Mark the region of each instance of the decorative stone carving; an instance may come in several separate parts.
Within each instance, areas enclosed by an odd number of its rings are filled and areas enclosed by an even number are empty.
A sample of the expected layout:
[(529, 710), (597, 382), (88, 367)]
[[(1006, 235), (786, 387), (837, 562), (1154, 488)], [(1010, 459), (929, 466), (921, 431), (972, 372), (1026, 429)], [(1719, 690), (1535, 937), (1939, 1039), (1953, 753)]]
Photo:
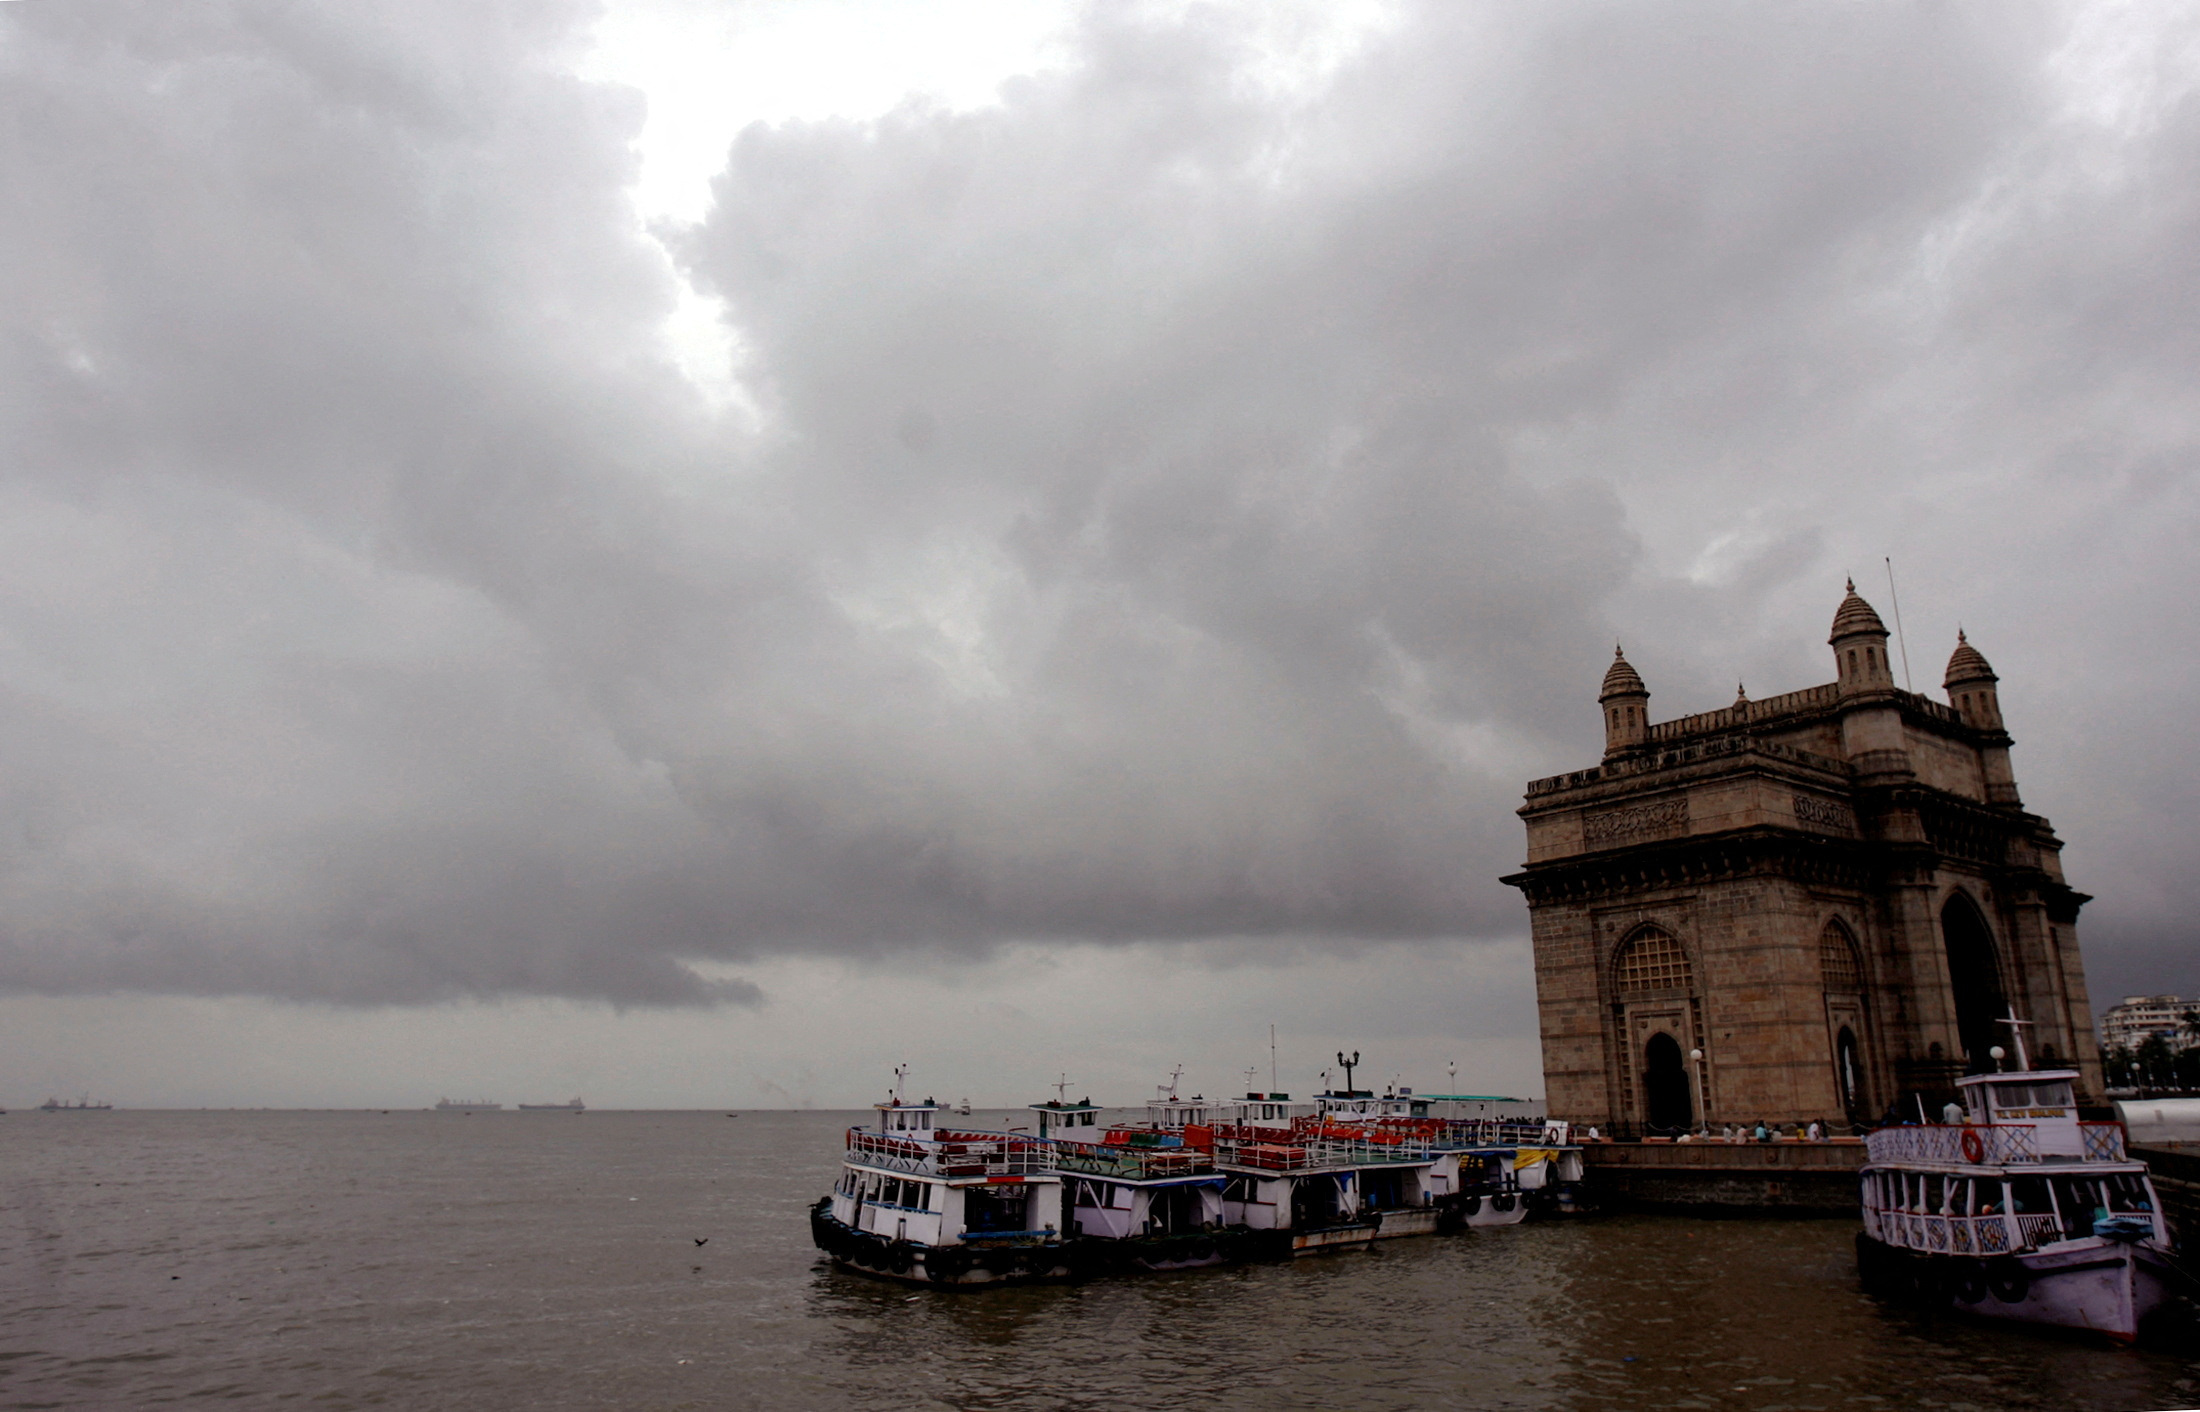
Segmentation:
[(1853, 813), (1845, 804), (1812, 795), (1796, 794), (1793, 798), (1793, 808), (1796, 819), (1801, 825), (1853, 836), (1858, 828)]
[(1687, 795), (1674, 798), (1586, 815), (1583, 820), (1584, 844), (1593, 845), (1685, 831), (1689, 820)]

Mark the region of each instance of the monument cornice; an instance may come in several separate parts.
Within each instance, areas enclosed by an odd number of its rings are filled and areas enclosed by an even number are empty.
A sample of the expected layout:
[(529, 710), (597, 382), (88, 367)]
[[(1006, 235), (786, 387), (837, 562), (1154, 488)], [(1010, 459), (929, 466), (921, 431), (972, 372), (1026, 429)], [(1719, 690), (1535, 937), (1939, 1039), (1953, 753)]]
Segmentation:
[(1724, 832), (1667, 838), (1530, 864), (1500, 881), (1521, 890), (1531, 904), (1590, 900), (1614, 894), (1633, 894), (1752, 876), (1780, 875), (1818, 886), (1857, 890), (1875, 886), (1883, 867), (1884, 847), (1859, 840), (1771, 826), (1758, 825)]

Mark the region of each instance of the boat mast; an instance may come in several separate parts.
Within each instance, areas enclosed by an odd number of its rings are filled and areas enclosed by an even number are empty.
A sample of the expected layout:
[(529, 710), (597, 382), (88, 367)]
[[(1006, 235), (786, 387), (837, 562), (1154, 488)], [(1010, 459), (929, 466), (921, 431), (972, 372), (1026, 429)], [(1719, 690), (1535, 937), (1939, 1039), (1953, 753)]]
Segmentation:
[(2013, 1043), (2016, 1050), (2019, 1071), (2029, 1071), (2031, 1067), (2022, 1030), (2030, 1025), (2030, 1021), (2017, 1019), (2012, 1005), (2007, 1016), (1995, 1022), (2007, 1026), (2011, 1029)]

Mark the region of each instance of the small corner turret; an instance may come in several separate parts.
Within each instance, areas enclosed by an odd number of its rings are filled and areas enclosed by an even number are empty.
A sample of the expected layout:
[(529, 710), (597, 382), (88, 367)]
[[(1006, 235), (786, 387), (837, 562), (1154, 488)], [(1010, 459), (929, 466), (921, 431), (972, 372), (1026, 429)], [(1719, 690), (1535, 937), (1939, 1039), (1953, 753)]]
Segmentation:
[(1857, 593), (1852, 579), (1846, 583), (1846, 595), (1836, 612), (1829, 640), (1836, 660), (1838, 693), (1842, 696), (1894, 688), (1887, 648), (1889, 633), (1874, 609)]
[(2009, 757), (2010, 742), (1998, 703), (1998, 678), (1981, 652), (1968, 643), (1967, 636), (1959, 627), (1958, 646), (1950, 658), (1944, 680), (1949, 704), (1957, 710), (1964, 724), (1984, 733), (1984, 742), (1979, 746), (1988, 803), (2015, 808), (2022, 806)]
[(1944, 683), (1950, 705), (1957, 709), (1965, 724), (1982, 729), (1997, 731), (2004, 729), (1998, 703), (1997, 677), (1983, 655), (1968, 642), (1965, 632), (1959, 628), (1958, 645), (1948, 663)]
[(1604, 678), (1598, 699), (1604, 715), (1606, 735), (1605, 757), (1609, 759), (1642, 746), (1648, 739), (1647, 705), (1650, 694), (1640, 676), (1624, 657), (1623, 648), (1616, 644), (1614, 659)]

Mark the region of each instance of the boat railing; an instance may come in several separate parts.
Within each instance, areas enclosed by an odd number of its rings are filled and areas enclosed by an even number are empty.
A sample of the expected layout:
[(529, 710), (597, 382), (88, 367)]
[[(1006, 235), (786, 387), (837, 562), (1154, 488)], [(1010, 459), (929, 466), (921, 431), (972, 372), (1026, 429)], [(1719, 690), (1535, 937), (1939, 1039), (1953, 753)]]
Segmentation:
[[(1925, 1252), (1960, 1255), (1988, 1255), (2006, 1253), (2014, 1247), (2008, 1218), (2001, 1215), (1962, 1216), (1883, 1210), (1876, 1213), (1884, 1239), (1890, 1244)], [(2020, 1222), (2039, 1218), (2021, 1216), (2014, 1219)]]
[(991, 1133), (938, 1131), (931, 1141), (918, 1141), (851, 1127), (846, 1135), (848, 1159), (876, 1167), (919, 1175), (948, 1177), (1040, 1174), (1052, 1170), (1054, 1163), (1053, 1144), (1017, 1135)]
[(2085, 1159), (2091, 1161), (2123, 1161), (2128, 1159), (2125, 1143), (2126, 1135), (2123, 1124), (2116, 1122), (2081, 1122), (2079, 1126), (2083, 1143)]
[(1268, 1171), (1287, 1172), (1354, 1166), (1429, 1163), (1439, 1154), (1422, 1142), (1369, 1142), (1328, 1138), (1295, 1140), (1285, 1137), (1262, 1141), (1217, 1140), (1214, 1159), (1217, 1164)]
[(1933, 1125), (1890, 1127), (1869, 1132), (1866, 1139), (1869, 1160), (1875, 1164), (1921, 1163), (1991, 1165), (2038, 1162), (2040, 1158), (2035, 1128), (2031, 1125)]
[(1057, 1171), (1141, 1181), (1193, 1175), (1212, 1170), (1211, 1154), (1198, 1148), (1159, 1148), (1069, 1143), (1057, 1144), (1053, 1160)]

